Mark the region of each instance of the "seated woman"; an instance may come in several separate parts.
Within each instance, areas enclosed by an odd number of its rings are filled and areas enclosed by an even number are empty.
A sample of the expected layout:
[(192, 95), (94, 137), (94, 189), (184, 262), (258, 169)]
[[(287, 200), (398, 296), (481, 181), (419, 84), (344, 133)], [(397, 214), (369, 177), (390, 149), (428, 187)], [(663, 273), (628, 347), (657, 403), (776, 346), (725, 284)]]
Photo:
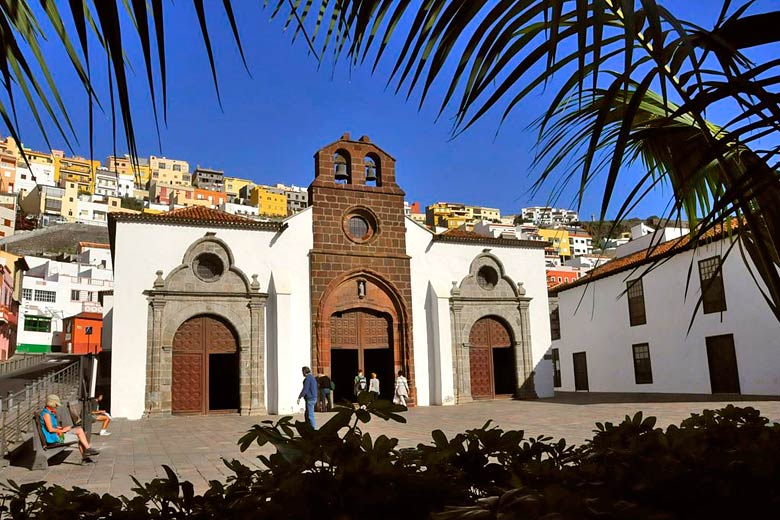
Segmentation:
[(97, 455), (99, 451), (90, 447), (83, 429), (78, 427), (74, 428), (70, 426), (59, 426), (58, 422), (56, 409), (61, 403), (60, 397), (54, 394), (49, 394), (46, 399), (46, 405), (40, 415), (40, 421), (46, 444), (65, 443), (77, 441), (83, 460), (87, 460), (91, 455)]
[(111, 421), (111, 416), (107, 411), (100, 409), (100, 404), (103, 398), (103, 394), (97, 395), (94, 405), (94, 409), (91, 413), (93, 421), (100, 422), (102, 423), (102, 427), (98, 435), (105, 436), (111, 435), (111, 433), (107, 431), (107, 429)]

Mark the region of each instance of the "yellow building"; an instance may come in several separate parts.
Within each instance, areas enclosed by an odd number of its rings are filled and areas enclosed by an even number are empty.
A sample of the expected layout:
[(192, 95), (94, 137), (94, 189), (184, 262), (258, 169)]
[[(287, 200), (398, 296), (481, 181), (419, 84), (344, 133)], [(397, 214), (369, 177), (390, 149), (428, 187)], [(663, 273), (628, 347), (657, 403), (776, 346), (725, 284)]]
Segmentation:
[(561, 228), (555, 229), (548, 229), (540, 228), (537, 233), (545, 239), (550, 241), (557, 255), (563, 260), (571, 259), (571, 254), (569, 236), (569, 232), (565, 229)]
[(76, 222), (78, 218), (78, 213), (79, 201), (78, 197), (80, 190), (80, 185), (72, 180), (70, 181), (65, 181), (62, 185), (64, 192), (62, 199), (61, 210), (61, 215), (69, 222)]
[(277, 190), (264, 186), (257, 186), (251, 193), (250, 204), (258, 208), (259, 215), (271, 217), (287, 217), (287, 195), (283, 192), (279, 193)]
[(55, 178), (61, 187), (66, 187), (66, 183), (73, 182), (77, 184), (79, 193), (86, 193), (90, 194), (94, 193), (95, 172), (101, 166), (100, 161), (93, 161), (80, 157), (59, 157), (54, 156)]
[(425, 221), (427, 225), (432, 226), (445, 227), (449, 229), (456, 229), (465, 226), (470, 229), (474, 224), (483, 220), (496, 221), (500, 221), (500, 210), (498, 209), (454, 203), (439, 202), (435, 204), (428, 206), (425, 213), (426, 217)]
[(151, 174), (151, 180), (159, 182), (174, 185), (191, 185), (191, 177), (189, 163), (183, 160), (171, 159), (164, 157), (150, 156), (148, 164)]
[(253, 184), (253, 182), (247, 179), (238, 178), (232, 177), (224, 177), (224, 188), (225, 192), (228, 196), (229, 201), (239, 197), (240, 190), (246, 186)]
[(139, 157), (137, 164), (133, 164), (133, 162), (129, 155), (125, 155), (122, 157), (109, 156), (105, 162), (105, 166), (112, 172), (116, 172), (121, 175), (131, 175), (135, 179), (136, 187), (146, 188), (151, 177), (151, 173), (148, 159)]

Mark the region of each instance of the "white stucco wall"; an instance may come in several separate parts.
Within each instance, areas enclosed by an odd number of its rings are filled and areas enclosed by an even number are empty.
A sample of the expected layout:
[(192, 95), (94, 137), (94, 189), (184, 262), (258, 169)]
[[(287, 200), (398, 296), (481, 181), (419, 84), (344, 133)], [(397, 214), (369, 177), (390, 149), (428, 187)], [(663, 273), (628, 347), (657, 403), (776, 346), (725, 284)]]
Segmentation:
[[(144, 411), (148, 302), (142, 291), (152, 288), (156, 270), (162, 270), (164, 277), (181, 264), (186, 248), (209, 232), (213, 232), (230, 246), (236, 266), (249, 277), (257, 273), (261, 292), (268, 292), (272, 274), (278, 292), (283, 291), (287, 294), (276, 307), (276, 323), (266, 320), (266, 360), (269, 356), (268, 350), (273, 348), (278, 362), (278, 388), (266, 390), (266, 396), (273, 395), (277, 401), (265, 405), (277, 413), (288, 413), (297, 410), (295, 403), (300, 385), (300, 366), (310, 364), (309, 275), (308, 251), (312, 248), (311, 225), (311, 211), (305, 211), (287, 220), (288, 228), (280, 234), (267, 231), (117, 222), (115, 240), (115, 275), (112, 344), (112, 414), (138, 420)], [(280, 338), (277, 345), (268, 341), (269, 334), (271, 339)]]
[[(461, 243), (432, 242), (433, 234), (407, 217), (406, 222), (407, 252), (411, 258), (412, 295), (415, 368), (419, 404), (454, 404), (454, 380), (452, 356), (452, 340), (449, 301), (452, 282), (460, 283), (468, 275), (471, 262), (486, 249), (499, 258), (509, 276), (515, 283), (523, 282), (527, 297), (531, 297), (530, 310), (532, 355), (534, 368), (543, 360), (544, 354), (550, 346), (549, 316), (544, 256), (543, 248), (537, 249)], [(548, 389), (549, 385), (537, 383), (537, 389)], [(437, 312), (438, 320), (431, 318), (431, 312)]]
[[(701, 291), (698, 273), (698, 260), (725, 254), (729, 242), (723, 240), (700, 248), (696, 251), (680, 253), (645, 276), (643, 282), (647, 324), (633, 327), (629, 325), (627, 297), (619, 295), (625, 290), (625, 280), (637, 278), (639, 273), (624, 272), (585, 285), (561, 292), (558, 296), (562, 338), (552, 343), (560, 352), (562, 391), (574, 391), (574, 382), (572, 353), (586, 351), (590, 392), (609, 392), (711, 393), (705, 337), (733, 333), (741, 393), (758, 395), (780, 395), (780, 324), (771, 313), (750, 276), (736, 247), (724, 262), (723, 275), (727, 310), (722, 313), (703, 314), (701, 307), (697, 312), (691, 331), (686, 333)], [(635, 384), (632, 344), (649, 343), (653, 384)], [(694, 262), (687, 299), (685, 293), (688, 271), (692, 258)]]

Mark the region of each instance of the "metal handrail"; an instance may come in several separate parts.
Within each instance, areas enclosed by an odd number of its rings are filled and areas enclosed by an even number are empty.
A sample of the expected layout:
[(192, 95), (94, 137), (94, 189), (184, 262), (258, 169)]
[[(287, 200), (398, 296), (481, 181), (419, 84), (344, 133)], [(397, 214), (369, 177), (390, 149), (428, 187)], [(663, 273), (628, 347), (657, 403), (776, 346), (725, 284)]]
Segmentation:
[(8, 360), (0, 361), (0, 376), (8, 374), (23, 369), (28, 368), (47, 361), (47, 357), (45, 353), (41, 354), (29, 353), (31, 354), (19, 354), (17, 353)]
[(8, 463), (6, 458), (9, 453), (25, 440), (25, 436), (31, 429), (32, 415), (43, 407), (46, 396), (50, 394), (58, 394), (64, 402), (77, 396), (81, 374), (79, 361), (74, 361), (66, 367), (38, 378), (26, 385), (24, 389), (14, 393), (8, 392), (7, 396), (0, 399), (0, 466)]

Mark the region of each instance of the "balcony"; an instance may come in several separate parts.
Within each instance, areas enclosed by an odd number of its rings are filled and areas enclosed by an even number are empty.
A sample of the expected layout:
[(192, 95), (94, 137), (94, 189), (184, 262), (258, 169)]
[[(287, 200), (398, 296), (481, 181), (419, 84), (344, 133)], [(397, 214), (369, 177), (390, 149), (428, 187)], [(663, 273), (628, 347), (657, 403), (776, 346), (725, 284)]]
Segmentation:
[(0, 305), (0, 324), (7, 324), (15, 326), (18, 324), (18, 315), (5, 305)]

